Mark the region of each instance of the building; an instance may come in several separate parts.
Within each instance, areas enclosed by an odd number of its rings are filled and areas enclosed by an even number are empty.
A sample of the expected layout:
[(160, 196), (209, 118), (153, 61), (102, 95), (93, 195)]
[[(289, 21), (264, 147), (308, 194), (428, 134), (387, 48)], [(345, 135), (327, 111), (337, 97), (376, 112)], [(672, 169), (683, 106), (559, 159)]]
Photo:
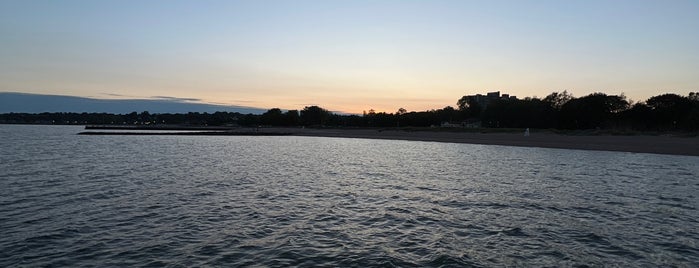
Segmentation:
[(478, 104), (482, 109), (486, 108), (491, 102), (498, 100), (517, 100), (516, 96), (512, 96), (508, 94), (500, 94), (500, 91), (496, 91), (494, 92), (489, 92), (485, 95), (479, 94), (466, 96), (467, 101), (469, 104), (474, 103)]

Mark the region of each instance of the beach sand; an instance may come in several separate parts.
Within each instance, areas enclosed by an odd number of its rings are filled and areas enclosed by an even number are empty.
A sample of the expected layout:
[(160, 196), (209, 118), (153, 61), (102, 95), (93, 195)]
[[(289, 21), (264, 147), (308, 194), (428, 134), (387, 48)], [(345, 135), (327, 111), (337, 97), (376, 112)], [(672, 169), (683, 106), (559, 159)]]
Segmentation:
[(474, 133), (470, 132), (426, 131), (386, 130), (374, 129), (307, 129), (284, 129), (298, 136), (308, 136), (354, 138), (381, 139), (441, 142), (478, 144), (570, 149), (595, 150), (682, 155), (699, 156), (699, 137), (683, 137), (668, 135), (565, 135), (548, 132), (532, 132), (528, 137), (523, 133)]

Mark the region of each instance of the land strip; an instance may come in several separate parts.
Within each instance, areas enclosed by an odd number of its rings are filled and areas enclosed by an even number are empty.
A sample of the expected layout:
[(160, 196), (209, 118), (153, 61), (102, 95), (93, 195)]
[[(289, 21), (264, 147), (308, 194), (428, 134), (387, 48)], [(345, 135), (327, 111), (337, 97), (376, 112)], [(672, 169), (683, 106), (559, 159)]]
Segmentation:
[(575, 135), (559, 134), (548, 131), (533, 131), (526, 137), (523, 132), (492, 132), (484, 133), (476, 131), (450, 131), (422, 129), (418, 130), (404, 129), (384, 129), (368, 128), (364, 129), (344, 128), (331, 128), (327, 129), (309, 128), (258, 128), (244, 129), (238, 128), (225, 131), (193, 131), (171, 132), (128, 131), (108, 132), (81, 132), (80, 135), (165, 135), (230, 136), (284, 136), (288, 135), (318, 137), (356, 138), (439, 142), (512, 146), (612, 151), (699, 156), (699, 136), (683, 136), (674, 134), (656, 135), (612, 135), (608, 134), (596, 135)]
[(459, 143), (495, 145), (551, 148), (614, 151), (682, 155), (699, 156), (699, 137), (682, 137), (675, 135), (567, 135), (548, 132), (531, 132), (529, 136), (525, 136), (523, 132), (519, 133), (487, 133), (448, 131), (415, 131), (393, 130), (359, 129), (302, 129), (293, 131), (294, 135), (301, 136), (383, 139), (421, 141)]

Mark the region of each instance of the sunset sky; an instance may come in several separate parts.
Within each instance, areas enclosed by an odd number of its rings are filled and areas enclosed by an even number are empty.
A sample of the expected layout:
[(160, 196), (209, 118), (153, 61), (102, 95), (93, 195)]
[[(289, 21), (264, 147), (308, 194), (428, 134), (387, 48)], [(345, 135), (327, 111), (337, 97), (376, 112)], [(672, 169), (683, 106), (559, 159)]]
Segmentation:
[(308, 105), (318, 105), (333, 111), (356, 113), (371, 109), (393, 112), (402, 107), (410, 111), (442, 108), (454, 104), (461, 96), (497, 90), (514, 95), (543, 97), (551, 92), (567, 90), (577, 97), (596, 92), (624, 94), (634, 101), (642, 101), (651, 96), (667, 92), (682, 94), (699, 90), (699, 0), (646, 1), (642, 0), (564, 1), (557, 0), (471, 1), (190, 1), (67, 1), (1, 0), (0, 5), (0, 91), (66, 95), (99, 98), (149, 98), (157, 96), (199, 99), (203, 102), (266, 108), (300, 109)]

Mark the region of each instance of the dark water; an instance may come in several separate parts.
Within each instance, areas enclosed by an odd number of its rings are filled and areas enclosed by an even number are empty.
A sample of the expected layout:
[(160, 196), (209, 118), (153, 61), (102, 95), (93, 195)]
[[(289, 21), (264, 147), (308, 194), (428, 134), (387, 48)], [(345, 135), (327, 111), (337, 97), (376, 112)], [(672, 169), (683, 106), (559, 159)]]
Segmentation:
[(699, 157), (400, 141), (293, 137), (77, 136), (78, 127), (22, 126), (0, 125), (0, 266), (168, 266), (179, 267), (202, 266), (440, 266), (447, 267), (556, 266), (628, 266), (695, 267), (699, 265)]

